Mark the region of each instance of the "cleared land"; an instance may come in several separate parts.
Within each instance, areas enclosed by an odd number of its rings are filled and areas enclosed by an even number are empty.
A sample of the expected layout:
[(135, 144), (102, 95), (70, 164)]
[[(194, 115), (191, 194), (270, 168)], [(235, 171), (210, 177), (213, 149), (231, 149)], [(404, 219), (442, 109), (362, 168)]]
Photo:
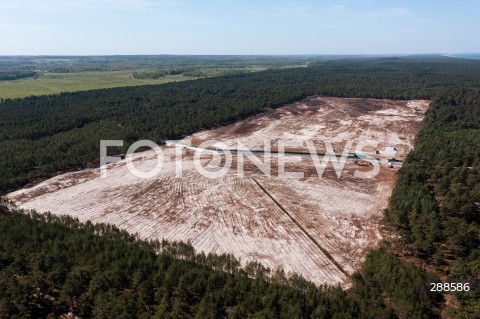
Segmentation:
[(70, 92), (95, 89), (154, 84), (159, 84), (196, 79), (195, 77), (188, 77), (181, 75), (168, 75), (159, 79), (134, 79), (131, 72), (80, 72), (78, 73), (43, 73), (36, 78), (29, 78), (10, 81), (0, 81), (0, 98), (19, 98), (34, 95), (38, 95), (55, 94), (63, 92)]
[[(194, 156), (195, 150), (182, 148), (182, 160), (176, 161), (176, 147), (162, 147), (165, 157), (165, 166), (157, 177), (141, 179), (129, 173), (124, 161), (108, 165), (108, 178), (99, 178), (99, 169), (90, 169), (58, 176), (31, 188), (12, 193), (7, 196), (23, 208), (76, 216), (82, 221), (105, 222), (112, 223), (144, 238), (190, 241), (199, 252), (232, 253), (243, 263), (254, 260), (274, 269), (278, 268), (299, 273), (318, 284), (324, 283), (348, 285), (348, 276), (358, 267), (368, 249), (374, 247), (386, 234), (382, 226), (382, 211), (385, 207), (396, 179), (396, 170), (382, 166), (379, 174), (369, 179), (361, 179), (354, 176), (355, 171), (371, 171), (372, 167), (348, 163), (339, 179), (330, 164), (320, 179), (310, 158), (271, 156), (272, 177), (267, 177), (250, 160), (246, 159), (243, 177), (238, 174), (237, 156), (233, 156), (233, 166), (224, 177), (212, 179), (203, 176), (195, 169)], [(304, 141), (311, 140), (320, 154), (323, 140), (335, 140), (335, 151), (339, 154), (348, 140), (352, 140), (354, 146), (366, 140), (379, 141), (378, 148), (366, 148), (368, 156), (389, 157), (375, 154), (375, 149), (382, 151), (386, 146), (397, 147), (397, 158), (402, 159), (410, 149), (429, 103), (428, 101), (401, 101), (313, 97), (228, 126), (194, 134), (190, 139), (199, 142), (215, 138), (233, 148), (237, 139), (247, 148), (261, 148), (265, 139), (271, 140), (274, 148), (279, 140)], [(134, 154), (134, 165), (140, 170), (148, 170), (155, 165), (156, 157), (153, 151)], [(286, 171), (304, 173), (300, 178), (278, 178), (279, 162), (286, 160)], [(213, 153), (203, 152), (199, 156), (204, 167), (214, 166)], [(176, 177), (176, 170), (181, 161), (182, 177)], [(266, 160), (263, 156), (257, 156), (260, 161)], [(225, 158), (220, 155), (220, 161), (225, 163)], [(300, 145), (296, 149), (306, 149)]]

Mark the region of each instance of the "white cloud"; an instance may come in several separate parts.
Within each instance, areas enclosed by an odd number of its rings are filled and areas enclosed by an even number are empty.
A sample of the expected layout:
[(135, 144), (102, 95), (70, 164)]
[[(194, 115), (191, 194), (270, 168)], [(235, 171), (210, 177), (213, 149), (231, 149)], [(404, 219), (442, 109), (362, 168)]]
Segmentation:
[(366, 16), (378, 18), (407, 18), (412, 17), (416, 14), (413, 11), (407, 8), (401, 7), (392, 7), (394, 8), (389, 8), (381, 10), (370, 11), (366, 13)]
[(273, 11), (273, 15), (282, 16), (286, 16), (290, 17), (295, 16), (311, 17), (313, 16), (311, 3), (306, 1), (288, 1), (285, 6), (275, 8)]
[(348, 11), (348, 7), (345, 5), (338, 4), (336, 5), (331, 5), (329, 8), (331, 12), (338, 13), (344, 13)]

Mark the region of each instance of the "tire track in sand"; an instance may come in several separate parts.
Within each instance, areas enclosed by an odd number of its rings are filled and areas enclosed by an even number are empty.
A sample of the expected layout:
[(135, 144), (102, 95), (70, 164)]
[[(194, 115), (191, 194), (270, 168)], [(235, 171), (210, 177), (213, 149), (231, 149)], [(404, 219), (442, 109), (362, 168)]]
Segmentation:
[(289, 217), (294, 224), (301, 229), (301, 230), (314, 244), (327, 258), (336, 268), (346, 276), (349, 278), (350, 274), (346, 272), (340, 264), (334, 259), (332, 255), (315, 240), (300, 224), (296, 219), (292, 217), (290, 213), (270, 194), (255, 178), (252, 178), (257, 185), (275, 204), (279, 209)]

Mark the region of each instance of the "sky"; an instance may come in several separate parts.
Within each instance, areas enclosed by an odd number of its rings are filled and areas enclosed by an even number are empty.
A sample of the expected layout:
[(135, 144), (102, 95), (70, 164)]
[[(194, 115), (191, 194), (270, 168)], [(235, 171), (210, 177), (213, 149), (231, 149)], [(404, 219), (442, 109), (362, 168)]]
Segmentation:
[(101, 55), (124, 54), (277, 54), (379, 54), (480, 53), (480, 1), (410, 0), (331, 0), (312, 1), (256, 0), (31, 0), (0, 0), (0, 55)]

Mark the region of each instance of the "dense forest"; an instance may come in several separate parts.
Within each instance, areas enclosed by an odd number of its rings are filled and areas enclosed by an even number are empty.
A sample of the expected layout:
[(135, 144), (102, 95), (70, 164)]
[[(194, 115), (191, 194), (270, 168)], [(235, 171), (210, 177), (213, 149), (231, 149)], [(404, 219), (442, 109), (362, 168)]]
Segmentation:
[[(397, 260), (394, 255), (382, 250), (371, 253), (361, 274), (355, 274), (353, 287), (347, 292), (338, 287), (316, 286), (297, 275), (287, 275), (282, 271), (273, 272), (256, 263), (251, 263), (242, 268), (232, 256), (196, 253), (190, 245), (182, 243), (154, 242), (142, 241), (112, 226), (101, 224), (80, 224), (72, 218), (17, 211), (5, 202), (0, 205), (0, 318), (53, 318), (69, 313), (85, 318), (197, 318), (201, 319), (226, 318), (310, 318), (340, 319), (353, 318), (405, 318), (412, 315), (416, 318), (435, 318), (434, 308), (439, 306), (440, 297), (427, 294), (424, 283), (431, 280), (416, 267)], [(389, 306), (384, 303), (384, 297), (390, 298)]]
[(24, 78), (28, 78), (37, 76), (37, 72), (33, 71), (0, 71), (0, 81), (11, 81), (20, 79)]
[[(480, 291), (449, 295), (449, 305), (445, 306), (442, 296), (427, 294), (425, 286), (435, 273), (443, 279), (479, 281), (480, 274), (480, 62), (448, 58), (415, 58), (330, 60), (314, 63), (307, 68), (273, 70), (161, 85), (90, 91), (3, 101), (0, 106), (0, 191), (4, 193), (63, 171), (85, 167), (99, 159), (99, 139), (124, 139), (129, 144), (143, 137), (158, 142), (228, 123), (313, 95), (402, 99), (419, 98), (432, 100), (424, 125), (402, 170), (385, 214), (387, 222), (401, 235), (381, 249), (370, 253), (362, 269), (352, 277), (353, 285), (346, 293), (335, 287), (315, 287), (296, 276), (288, 279), (255, 265), (242, 269), (228, 256), (203, 256), (190, 251), (188, 256), (174, 252), (184, 244), (147, 243), (136, 240), (106, 225), (80, 225), (74, 220), (20, 214), (2, 204), (0, 261), (1, 281), (0, 311), (7, 311), (5, 316), (44, 316), (72, 311), (85, 316), (110, 317), (122, 312), (127, 317), (156, 315), (161, 318), (193, 318), (199, 313), (201, 318), (434, 318), (441, 315), (453, 318), (480, 318)], [(141, 282), (151, 288), (149, 297), (142, 296), (138, 275)], [(226, 260), (234, 269), (211, 263), (218, 258)], [(42, 256), (49, 256), (50, 266), (46, 267)], [(120, 284), (108, 282), (119, 275)], [(161, 263), (162, 258), (169, 259), (170, 265)], [(42, 280), (42, 288), (38, 288), (35, 280)], [(59, 246), (54, 255), (50, 252), (55, 245)], [(107, 299), (109, 305), (97, 306)]]
[[(480, 281), (480, 89), (454, 89), (434, 99), (428, 112), (424, 126), (416, 140), (415, 148), (409, 155), (392, 195), (389, 208), (385, 212), (386, 220), (397, 229), (402, 238), (397, 243), (402, 249), (402, 253), (416, 257), (426, 267), (433, 268), (436, 272), (452, 282), (464, 280), (475, 282)], [(459, 296), (465, 313), (480, 315), (480, 290), (475, 293)]]

